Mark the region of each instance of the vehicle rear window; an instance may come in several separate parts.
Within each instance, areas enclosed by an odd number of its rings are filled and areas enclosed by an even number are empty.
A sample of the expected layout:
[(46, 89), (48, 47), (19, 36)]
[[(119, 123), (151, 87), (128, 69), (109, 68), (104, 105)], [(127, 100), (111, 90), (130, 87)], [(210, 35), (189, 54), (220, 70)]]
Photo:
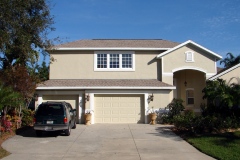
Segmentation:
[(36, 115), (43, 115), (41, 116), (50, 115), (62, 115), (64, 114), (63, 107), (61, 104), (41, 104), (38, 108), (37, 113), (36, 111)]

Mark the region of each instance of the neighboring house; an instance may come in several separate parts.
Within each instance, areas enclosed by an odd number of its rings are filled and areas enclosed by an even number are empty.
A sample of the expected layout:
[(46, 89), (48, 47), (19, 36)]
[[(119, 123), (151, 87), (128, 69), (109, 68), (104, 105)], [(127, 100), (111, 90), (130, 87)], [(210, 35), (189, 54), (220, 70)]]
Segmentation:
[(237, 64), (228, 68), (224, 69), (219, 72), (217, 73), (219, 74), (212, 76), (214, 77), (209, 78), (209, 80), (215, 80), (219, 78), (222, 79), (226, 80), (226, 83), (229, 85), (233, 83), (238, 84), (240, 84), (240, 63), (238, 64)]
[(171, 102), (173, 98), (180, 98), (184, 100), (184, 105), (186, 109), (190, 109), (196, 112), (200, 112), (200, 104), (204, 102), (202, 99), (202, 90), (205, 86), (205, 80), (217, 74), (217, 67), (216, 62), (223, 57), (190, 40), (180, 44), (174, 42), (163, 40), (116, 40), (112, 39), (106, 40), (97, 39), (93, 40), (81, 40), (60, 45), (53, 47), (56, 49), (49, 53), (56, 60), (50, 66), (50, 76), (48, 81), (38, 85), (37, 90), (38, 104), (45, 101), (56, 100), (62, 100), (67, 101), (77, 108), (79, 120), (79, 124), (83, 122), (85, 110), (93, 110), (92, 123), (148, 123), (147, 114), (147, 110), (153, 107), (155, 109), (164, 108)]

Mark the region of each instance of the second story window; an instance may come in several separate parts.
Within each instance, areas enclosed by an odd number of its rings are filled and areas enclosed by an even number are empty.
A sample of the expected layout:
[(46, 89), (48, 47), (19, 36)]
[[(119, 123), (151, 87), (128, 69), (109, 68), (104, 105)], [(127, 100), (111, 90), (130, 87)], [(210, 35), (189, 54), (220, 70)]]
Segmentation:
[(94, 58), (94, 70), (97, 71), (133, 71), (135, 70), (134, 66), (135, 62), (135, 55), (133, 51), (95, 51)]
[(110, 60), (109, 64), (110, 66), (108, 67), (113, 68), (119, 68), (119, 60), (120, 62), (119, 58), (119, 54), (110, 54)]
[(122, 68), (132, 68), (132, 54), (123, 54), (122, 57)]
[(97, 57), (97, 68), (107, 68), (107, 54), (98, 54)]

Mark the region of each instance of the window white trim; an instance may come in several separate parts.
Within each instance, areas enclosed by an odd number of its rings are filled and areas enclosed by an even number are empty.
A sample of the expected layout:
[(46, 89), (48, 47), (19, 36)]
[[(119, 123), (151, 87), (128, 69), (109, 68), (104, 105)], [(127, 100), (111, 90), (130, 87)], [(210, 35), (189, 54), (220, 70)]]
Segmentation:
[[(135, 71), (135, 52), (133, 51), (95, 51), (94, 54), (94, 71), (111, 71), (109, 72), (116, 71)], [(107, 54), (107, 68), (97, 68), (97, 54)], [(122, 54), (131, 54), (132, 56), (132, 68), (122, 68)], [(110, 54), (119, 54), (119, 68), (110, 68)]]
[(194, 52), (192, 51), (186, 51), (185, 54), (185, 61), (188, 62), (194, 62)]

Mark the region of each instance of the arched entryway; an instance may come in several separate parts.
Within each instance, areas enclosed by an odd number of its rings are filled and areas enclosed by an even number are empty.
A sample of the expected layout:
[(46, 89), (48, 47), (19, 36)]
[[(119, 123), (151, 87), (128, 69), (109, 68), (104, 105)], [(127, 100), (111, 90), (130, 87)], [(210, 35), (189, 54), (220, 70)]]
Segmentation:
[(176, 86), (176, 90), (174, 92), (174, 98), (179, 98), (183, 100), (185, 108), (188, 109), (192, 110), (195, 112), (200, 112), (200, 107), (201, 103), (204, 103), (202, 91), (205, 86), (206, 82), (206, 74), (203, 72), (197, 70), (185, 69), (183, 70), (179, 70), (174, 72), (173, 80), (173, 84)]

